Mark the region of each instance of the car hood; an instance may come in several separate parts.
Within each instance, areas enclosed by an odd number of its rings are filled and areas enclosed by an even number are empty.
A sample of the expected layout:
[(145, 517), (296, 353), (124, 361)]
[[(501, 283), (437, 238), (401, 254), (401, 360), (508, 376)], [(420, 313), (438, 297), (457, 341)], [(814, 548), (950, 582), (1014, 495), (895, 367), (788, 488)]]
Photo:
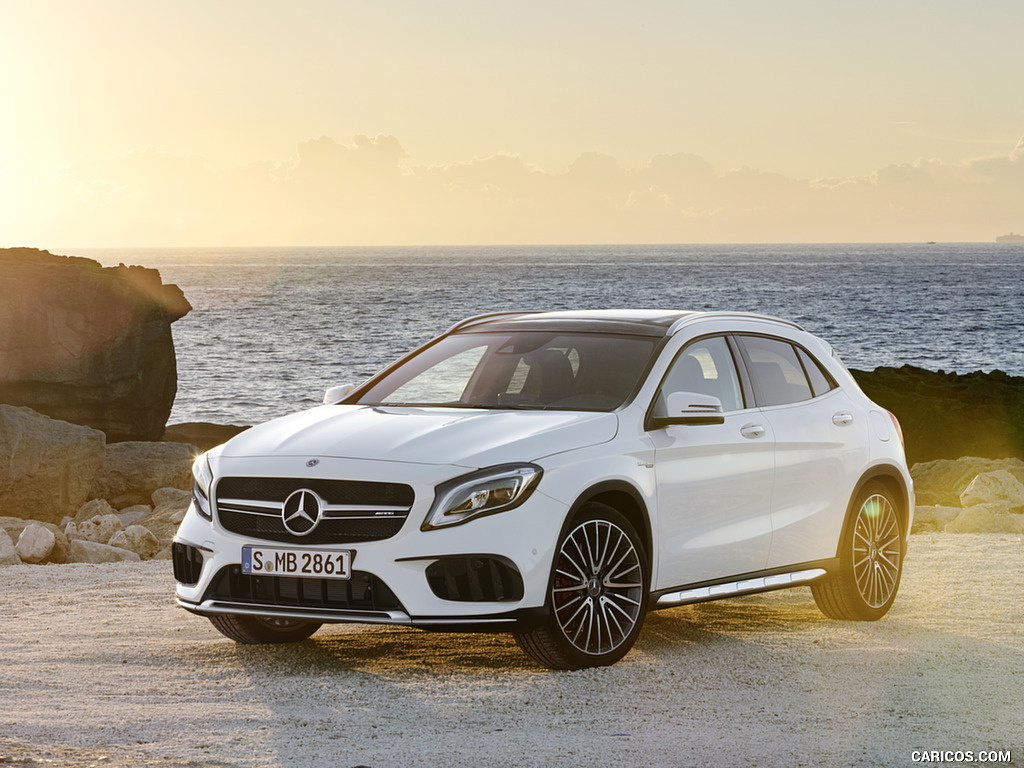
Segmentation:
[(616, 435), (618, 420), (614, 413), (547, 411), (474, 410), (378, 406), (349, 406), (327, 405), (281, 418), (243, 432), (224, 445), (221, 455), (225, 458), (242, 458), (248, 456), (315, 456), (428, 464), (446, 464), (474, 468), (515, 461), (532, 461), (552, 454), (611, 440)]

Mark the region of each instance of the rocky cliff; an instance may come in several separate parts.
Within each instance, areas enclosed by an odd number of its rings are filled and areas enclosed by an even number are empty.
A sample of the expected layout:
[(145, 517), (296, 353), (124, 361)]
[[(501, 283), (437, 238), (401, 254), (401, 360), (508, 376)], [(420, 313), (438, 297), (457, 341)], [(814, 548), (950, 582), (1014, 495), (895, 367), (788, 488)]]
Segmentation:
[(125, 265), (106, 269), (91, 259), (58, 256), (37, 248), (0, 249), (0, 403), (29, 407), (53, 418), (102, 430), (109, 440), (157, 440), (162, 435), (177, 389), (176, 362), (170, 325), (192, 309), (177, 286), (163, 284), (157, 270)]
[(860, 386), (870, 398), (896, 415), (904, 431), (908, 464), (941, 459), (955, 459), (965, 456), (989, 458), (1024, 457), (1024, 378), (1010, 376), (1000, 371), (961, 374), (929, 371), (911, 366), (897, 368), (882, 367), (870, 372), (852, 371)]

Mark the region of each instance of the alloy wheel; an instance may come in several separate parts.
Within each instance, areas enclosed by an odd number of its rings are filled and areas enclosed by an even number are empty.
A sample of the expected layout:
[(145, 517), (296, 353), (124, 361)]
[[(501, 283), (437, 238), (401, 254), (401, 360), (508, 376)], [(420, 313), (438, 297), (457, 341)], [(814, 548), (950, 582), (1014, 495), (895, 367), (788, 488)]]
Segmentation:
[(644, 588), (640, 556), (634, 543), (623, 529), (606, 520), (596, 519), (581, 523), (565, 538), (560, 549), (553, 581), (552, 597), (555, 619), (565, 637), (577, 651), (596, 656), (609, 653), (619, 647), (627, 638), (640, 619)]
[(873, 608), (879, 608), (889, 601), (898, 584), (900, 569), (901, 548), (899, 526), (896, 513), (892, 505), (884, 495), (874, 494), (867, 498), (859, 509), (853, 539), (853, 572), (858, 591), (866, 604)]

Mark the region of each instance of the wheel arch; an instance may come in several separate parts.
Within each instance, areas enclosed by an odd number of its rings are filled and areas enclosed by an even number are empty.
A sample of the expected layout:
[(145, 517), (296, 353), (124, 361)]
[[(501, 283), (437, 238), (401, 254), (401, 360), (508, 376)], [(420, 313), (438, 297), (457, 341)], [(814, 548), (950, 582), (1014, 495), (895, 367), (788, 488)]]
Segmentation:
[(872, 482), (879, 482), (891, 492), (897, 504), (897, 511), (903, 531), (903, 547), (905, 556), (906, 544), (909, 533), (911, 506), (910, 489), (903, 474), (896, 466), (885, 464), (872, 467), (862, 475), (849, 499), (843, 530), (845, 531), (852, 517), (857, 511), (855, 507), (858, 498), (865, 487)]
[(592, 502), (602, 503), (615, 509), (629, 521), (643, 540), (644, 554), (650, 575), (653, 559), (653, 537), (649, 513), (642, 494), (636, 487), (624, 480), (609, 480), (594, 485), (582, 492), (571, 506), (566, 517), (565, 525), (567, 526), (585, 504)]

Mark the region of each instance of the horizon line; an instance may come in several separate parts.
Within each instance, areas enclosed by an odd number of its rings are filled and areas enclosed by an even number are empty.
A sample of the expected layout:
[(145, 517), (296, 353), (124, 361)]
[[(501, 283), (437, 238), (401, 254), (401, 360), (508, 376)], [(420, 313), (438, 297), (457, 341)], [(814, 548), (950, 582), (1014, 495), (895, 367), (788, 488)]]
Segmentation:
[(585, 247), (692, 247), (716, 246), (729, 247), (764, 246), (914, 245), (1017, 245), (1013, 243), (998, 243), (994, 238), (990, 240), (941, 241), (925, 240), (864, 240), (778, 241), (760, 240), (719, 242), (715, 241), (659, 242), (537, 242), (423, 243), (411, 244), (407, 243), (285, 244), (260, 245), (239, 243), (230, 244), (176, 245), (138, 244), (130, 245), (84, 245), (44, 247), (33, 245), (2, 245), (3, 249), (30, 248), (54, 253), (54, 249), (63, 250), (182, 250), (242, 248), (253, 249), (278, 249), (375, 248), (524, 248)]

